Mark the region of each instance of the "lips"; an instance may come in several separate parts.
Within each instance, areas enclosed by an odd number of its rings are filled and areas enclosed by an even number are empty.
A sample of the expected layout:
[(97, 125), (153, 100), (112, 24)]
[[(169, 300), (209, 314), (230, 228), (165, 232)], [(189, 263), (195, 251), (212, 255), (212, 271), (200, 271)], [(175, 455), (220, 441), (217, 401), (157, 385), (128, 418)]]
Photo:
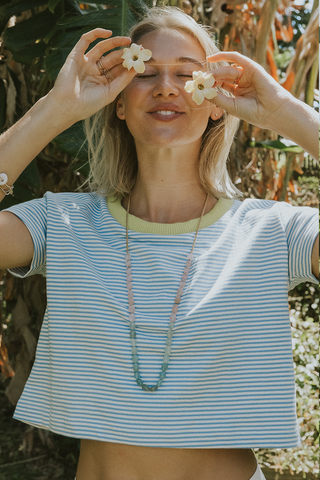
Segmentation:
[(149, 113), (160, 113), (165, 112), (176, 113), (180, 114), (184, 113), (177, 105), (173, 104), (158, 104), (150, 109), (148, 112)]
[(182, 111), (177, 105), (171, 104), (160, 104), (151, 108), (148, 112), (149, 115), (158, 120), (165, 121), (169, 121), (174, 120), (181, 117), (185, 112)]
[(167, 116), (170, 116), (175, 114), (178, 112), (172, 111), (166, 111), (162, 110), (164, 111), (159, 111), (153, 112), (151, 113), (155, 113)]

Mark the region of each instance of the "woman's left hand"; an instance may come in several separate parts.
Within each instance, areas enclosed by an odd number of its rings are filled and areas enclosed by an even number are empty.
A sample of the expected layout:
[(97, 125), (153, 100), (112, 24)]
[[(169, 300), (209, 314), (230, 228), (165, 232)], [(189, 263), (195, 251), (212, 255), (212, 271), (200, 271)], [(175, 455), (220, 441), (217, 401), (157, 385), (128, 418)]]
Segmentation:
[(280, 117), (283, 122), (283, 108), (285, 104), (297, 100), (278, 83), (258, 64), (252, 60), (236, 52), (220, 52), (206, 58), (211, 63), (225, 61), (236, 64), (238, 66), (230, 66), (218, 67), (212, 72), (216, 82), (214, 87), (220, 87), (234, 94), (234, 98), (226, 96), (220, 93), (214, 98), (213, 103), (230, 114), (262, 128), (273, 130), (279, 122)]

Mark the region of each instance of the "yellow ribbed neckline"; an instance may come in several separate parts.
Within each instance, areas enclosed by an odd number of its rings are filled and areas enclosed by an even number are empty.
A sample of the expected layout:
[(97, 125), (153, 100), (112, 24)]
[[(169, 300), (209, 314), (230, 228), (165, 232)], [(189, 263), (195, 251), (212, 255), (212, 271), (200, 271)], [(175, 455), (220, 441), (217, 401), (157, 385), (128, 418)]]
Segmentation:
[[(129, 214), (129, 230), (141, 233), (164, 235), (175, 235), (187, 233), (191, 233), (196, 231), (199, 219), (195, 219), (185, 222), (169, 224), (157, 223), (149, 222), (141, 219), (133, 215)], [(201, 229), (208, 227), (220, 219), (231, 207), (234, 201), (233, 199), (226, 199), (220, 198), (210, 212), (203, 216), (200, 228)], [(107, 205), (110, 213), (116, 221), (118, 221), (124, 228), (126, 225), (126, 211), (121, 204), (122, 198), (120, 197), (107, 197)]]

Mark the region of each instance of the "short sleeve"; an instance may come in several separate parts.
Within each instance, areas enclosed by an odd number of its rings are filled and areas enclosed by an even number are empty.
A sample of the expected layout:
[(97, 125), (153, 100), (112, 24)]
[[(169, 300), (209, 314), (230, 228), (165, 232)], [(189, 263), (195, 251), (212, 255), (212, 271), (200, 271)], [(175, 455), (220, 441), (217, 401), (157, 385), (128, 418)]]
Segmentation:
[(29, 231), (33, 241), (34, 249), (34, 255), (30, 267), (22, 267), (7, 270), (16, 277), (23, 278), (36, 274), (46, 275), (46, 243), (47, 221), (47, 214), (46, 195), (41, 199), (33, 200), (13, 206), (5, 210), (14, 214), (25, 224)]
[(285, 203), (280, 204), (280, 212), (281, 220), (283, 224), (288, 248), (288, 267), (289, 283), (288, 290), (292, 289), (299, 284), (308, 281), (315, 283), (319, 283), (312, 273), (312, 252), (313, 246), (319, 232), (319, 214), (318, 209), (307, 207), (293, 207)]

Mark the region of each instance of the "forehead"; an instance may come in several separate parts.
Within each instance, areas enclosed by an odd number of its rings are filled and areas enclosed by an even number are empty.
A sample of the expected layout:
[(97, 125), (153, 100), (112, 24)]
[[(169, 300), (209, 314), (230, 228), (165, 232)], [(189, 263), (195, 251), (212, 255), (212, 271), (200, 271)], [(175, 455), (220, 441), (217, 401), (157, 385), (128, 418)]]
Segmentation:
[(176, 63), (179, 58), (187, 57), (202, 61), (206, 59), (206, 54), (199, 42), (195, 38), (188, 34), (179, 30), (169, 29), (163, 29), (151, 32), (141, 37), (138, 43), (152, 52), (152, 58), (157, 62)]

